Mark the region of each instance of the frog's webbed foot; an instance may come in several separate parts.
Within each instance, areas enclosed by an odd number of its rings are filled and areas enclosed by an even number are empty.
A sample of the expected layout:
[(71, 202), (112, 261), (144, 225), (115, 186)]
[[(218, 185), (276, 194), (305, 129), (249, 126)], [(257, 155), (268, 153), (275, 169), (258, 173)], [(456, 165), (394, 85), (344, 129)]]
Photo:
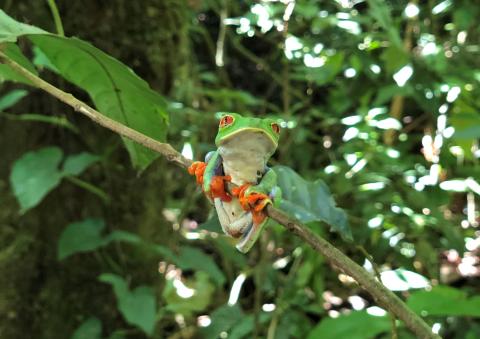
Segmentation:
[(255, 190), (255, 187), (249, 184), (245, 184), (232, 190), (233, 195), (237, 196), (241, 205), (243, 209), (252, 213), (253, 221), (255, 225), (261, 224), (265, 220), (266, 216), (263, 211), (266, 205), (272, 202), (269, 196), (266, 194)]
[(262, 187), (246, 184), (232, 189), (232, 194), (237, 197), (241, 207), (251, 215), (251, 223), (243, 232), (241, 237), (236, 246), (238, 250), (244, 253), (248, 252), (257, 240), (262, 230), (267, 223), (268, 219), (264, 211), (265, 207), (272, 202), (271, 197), (263, 192)]
[[(225, 190), (225, 183), (231, 181), (231, 176), (212, 176), (210, 184), (210, 189), (206, 192), (208, 197), (212, 200), (215, 198), (219, 198), (223, 201), (230, 202), (232, 198)], [(207, 165), (205, 162), (195, 161), (188, 169), (189, 174), (195, 175), (197, 184), (203, 187), (204, 179), (204, 175)]]
[(197, 184), (202, 185), (203, 185), (204, 178), (204, 174), (206, 167), (206, 163), (204, 162), (198, 161), (194, 161), (191, 166), (188, 167), (188, 171), (190, 175), (195, 175)]

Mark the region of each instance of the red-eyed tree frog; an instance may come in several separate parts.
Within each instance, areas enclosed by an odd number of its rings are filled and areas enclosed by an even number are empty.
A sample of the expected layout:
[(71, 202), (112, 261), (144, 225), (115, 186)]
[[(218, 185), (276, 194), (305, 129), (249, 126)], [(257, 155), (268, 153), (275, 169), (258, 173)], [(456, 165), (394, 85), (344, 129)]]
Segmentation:
[[(281, 197), (280, 188), (276, 186), (276, 175), (274, 171), (267, 167), (267, 162), (275, 151), (277, 147), (281, 129), (275, 120), (245, 117), (235, 113), (224, 113), (220, 119), (218, 131), (215, 141), (218, 150), (206, 154), (205, 162), (194, 162), (189, 168), (189, 173), (196, 176), (197, 182), (202, 188), (205, 194), (214, 205), (224, 233), (239, 240), (236, 245), (238, 250), (244, 253), (249, 251), (258, 238), (262, 230), (269, 220), (263, 210), (267, 204), (273, 203), (278, 204)], [(226, 191), (225, 186), (228, 181), (237, 186), (231, 190), (232, 195)]]

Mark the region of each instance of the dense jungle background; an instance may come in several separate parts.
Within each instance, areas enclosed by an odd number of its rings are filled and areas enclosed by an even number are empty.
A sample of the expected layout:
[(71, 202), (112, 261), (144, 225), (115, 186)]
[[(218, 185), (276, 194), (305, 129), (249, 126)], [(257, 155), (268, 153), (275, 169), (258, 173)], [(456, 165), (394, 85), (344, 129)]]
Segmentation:
[[(231, 111), (250, 116), (277, 118), (283, 129), (278, 150), (269, 164), (287, 166), (302, 175), (289, 177), (304, 188), (293, 211), (312, 228), (373, 274), (380, 275), (384, 284), (396, 293), (443, 338), (480, 338), (480, 230), (479, 226), (480, 178), (480, 4), (473, 0), (386, 1), (374, 0), (267, 0), (263, 1), (199, 0), (78, 0), (0, 0), (0, 41), (4, 53), (44, 79), (128, 125), (159, 140), (166, 140), (187, 157), (200, 160), (214, 148), (219, 112)], [(281, 226), (269, 227), (247, 256), (236, 251), (232, 240), (223, 235), (208, 202), (186, 171), (101, 127), (34, 86), (5, 65), (0, 67), (0, 338), (370, 338), (416, 338), (398, 319), (393, 332), (389, 315), (349, 277), (327, 264), (325, 259)], [(302, 218), (302, 201), (333, 208), (329, 192), (317, 193), (323, 179), (339, 207), (347, 213), (349, 222), (331, 230), (320, 215)], [(77, 39), (53, 38), (19, 22)], [(354, 241), (344, 236), (350, 227)], [(128, 71), (129, 66), (145, 83)], [(121, 61), (125, 67), (99, 51)]]

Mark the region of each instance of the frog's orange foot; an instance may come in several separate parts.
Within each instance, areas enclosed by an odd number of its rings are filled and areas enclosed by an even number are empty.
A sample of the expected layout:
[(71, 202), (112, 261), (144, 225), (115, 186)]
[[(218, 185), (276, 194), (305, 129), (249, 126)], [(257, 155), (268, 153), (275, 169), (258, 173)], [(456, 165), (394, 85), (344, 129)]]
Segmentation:
[(227, 175), (228, 176), (213, 176), (211, 180), (210, 187), (210, 196), (212, 199), (215, 198), (220, 198), (222, 201), (229, 202), (233, 199), (232, 198), (225, 190), (225, 183), (231, 181), (231, 177)]
[(244, 210), (249, 211), (251, 208), (247, 198), (245, 195), (246, 190), (252, 185), (249, 184), (243, 184), (243, 185), (236, 187), (232, 189), (232, 194), (237, 197), (241, 206)]
[(196, 177), (196, 182), (200, 185), (204, 184), (203, 183), (204, 178), (204, 174), (206, 167), (206, 162), (194, 161), (191, 166), (188, 167), (188, 171), (190, 175), (195, 175)]
[(253, 193), (249, 194), (246, 198), (249, 204), (254, 212), (260, 212), (264, 209), (267, 204), (271, 203), (271, 201), (268, 195), (262, 193), (252, 192)]

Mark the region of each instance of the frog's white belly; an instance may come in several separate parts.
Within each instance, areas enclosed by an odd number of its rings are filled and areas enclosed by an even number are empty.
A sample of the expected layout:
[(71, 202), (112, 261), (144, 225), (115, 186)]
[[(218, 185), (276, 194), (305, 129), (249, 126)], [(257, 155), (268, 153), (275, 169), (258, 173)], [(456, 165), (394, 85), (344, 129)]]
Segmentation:
[[(265, 171), (266, 167), (266, 163), (273, 150), (271, 142), (263, 133), (254, 132), (239, 133), (234, 137), (223, 142), (218, 149), (222, 160), (223, 170), (225, 175), (230, 175), (232, 183), (239, 186), (248, 183), (254, 185), (258, 183)], [(223, 231), (233, 237), (237, 238), (245, 234), (251, 229), (252, 223), (252, 216), (250, 212), (244, 211), (239, 203), (238, 199), (234, 197), (231, 202), (220, 201), (219, 197), (214, 199), (215, 206)]]
[(252, 223), (252, 217), (251, 213), (243, 210), (240, 205), (237, 198), (233, 198), (231, 202), (224, 202), (219, 198), (215, 198), (214, 202), (217, 214), (223, 231), (227, 234), (235, 238), (237, 238), (244, 234), (251, 225)]
[(232, 182), (237, 185), (241, 185), (247, 183), (256, 184), (258, 180), (263, 174), (265, 170), (267, 160), (271, 154), (271, 142), (267, 139), (263, 133), (248, 132), (236, 136), (230, 140), (225, 141), (218, 149), (222, 159), (224, 173), (231, 176)]

